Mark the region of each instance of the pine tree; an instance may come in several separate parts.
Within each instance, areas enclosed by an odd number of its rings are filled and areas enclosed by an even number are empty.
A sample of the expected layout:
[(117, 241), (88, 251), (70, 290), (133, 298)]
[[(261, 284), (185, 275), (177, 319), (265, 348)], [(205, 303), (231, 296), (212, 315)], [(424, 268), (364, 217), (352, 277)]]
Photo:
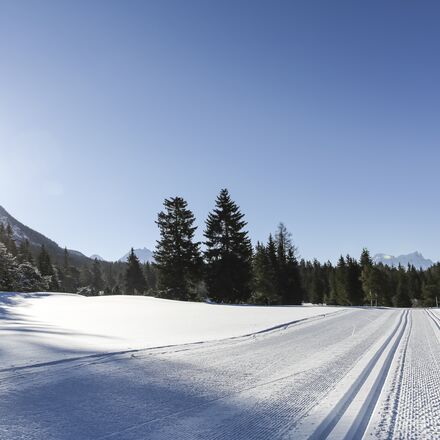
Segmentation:
[(19, 245), (17, 258), (19, 263), (29, 262), (32, 265), (34, 265), (34, 262), (32, 254), (30, 247), (30, 244), (28, 239), (24, 239), (26, 240), (21, 241), (20, 245)]
[(51, 276), (54, 274), (53, 267), (51, 263), (51, 259), (44, 245), (44, 243), (41, 247), (41, 248), (40, 252), (38, 256), (37, 263), (38, 269), (42, 276)]
[(361, 278), (361, 268), (357, 260), (347, 255), (346, 260), (346, 291), (348, 298), (349, 304), (356, 306), (363, 305), (363, 294)]
[(138, 258), (135, 254), (132, 247), (127, 261), (127, 266), (124, 279), (125, 289), (126, 294), (131, 295), (139, 295), (144, 293), (146, 288), (146, 283), (140, 263)]
[(113, 293), (116, 283), (116, 281), (114, 276), (113, 263), (109, 263), (105, 265), (105, 279), (104, 286), (105, 284), (104, 293), (107, 295), (115, 294)]
[(9, 252), (4, 244), (0, 242), (0, 291), (13, 291), (18, 277), (18, 267), (14, 256)]
[(334, 288), (335, 288), (334, 295), (334, 299), (336, 304), (343, 305), (350, 305), (347, 289), (347, 268), (346, 261), (342, 255), (341, 255), (338, 261), (335, 271)]
[(14, 283), (14, 290), (22, 292), (32, 292), (45, 290), (49, 287), (37, 269), (29, 262), (26, 261), (18, 265), (17, 275), (16, 279)]
[(411, 307), (412, 305), (409, 293), (407, 279), (407, 275), (404, 268), (399, 264), (397, 275), (398, 274), (397, 280), (398, 280), (397, 284), (396, 293), (393, 299), (393, 305), (396, 307)]
[(326, 294), (326, 287), (325, 280), (322, 273), (323, 271), (319, 262), (315, 259), (313, 263), (311, 268), (312, 274), (310, 286), (309, 301), (315, 304), (321, 304), (324, 302), (324, 298)]
[(95, 258), (93, 262), (92, 269), (92, 274), (91, 287), (94, 294), (97, 295), (103, 290), (104, 286), (104, 282), (102, 277), (101, 268), (100, 262)]
[(276, 275), (276, 252), (274, 243), (271, 234), (267, 246), (260, 243), (257, 243), (253, 260), (254, 285), (253, 302), (260, 304), (272, 305), (273, 304), (281, 304), (281, 299), (278, 293)]
[(144, 271), (147, 287), (147, 291), (151, 293), (151, 294), (155, 292), (157, 289), (157, 271), (156, 265), (149, 262), (145, 263)]
[(235, 202), (231, 200), (228, 190), (223, 188), (216, 200), (216, 207), (208, 216), (204, 233), (206, 250), (204, 254), (206, 262), (206, 281), (209, 297), (217, 301), (229, 303), (238, 303), (247, 301), (250, 297), (252, 284), (252, 248), (248, 233), (245, 229), (247, 223), (243, 220), (244, 216)]
[(278, 292), (281, 298), (282, 304), (288, 305), (297, 304), (301, 304), (302, 298), (302, 292), (298, 261), (296, 257), (296, 249), (293, 244), (291, 239), (291, 235), (283, 223), (280, 223), (276, 235), (275, 239), (277, 262), (277, 278)]
[(10, 224), (8, 223), (5, 230), (5, 242), (4, 242), (9, 253), (11, 253), (14, 257), (17, 256), (18, 252), (17, 247), (15, 241), (13, 237), (13, 230)]
[(194, 241), (194, 235), (197, 228), (194, 224), (195, 218), (193, 214), (187, 207), (187, 202), (180, 196), (164, 200), (164, 211), (159, 213), (156, 223), (159, 227), (160, 235), (154, 255), (155, 263), (159, 277), (158, 282), (160, 290), (168, 297), (182, 300), (195, 299), (195, 286), (201, 276), (201, 257), (199, 248), (200, 243)]

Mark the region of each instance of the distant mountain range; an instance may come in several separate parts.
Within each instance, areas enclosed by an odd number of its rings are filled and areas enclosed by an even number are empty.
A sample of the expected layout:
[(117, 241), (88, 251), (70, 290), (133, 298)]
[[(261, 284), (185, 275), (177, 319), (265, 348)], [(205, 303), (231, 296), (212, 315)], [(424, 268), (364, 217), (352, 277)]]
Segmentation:
[[(56, 261), (61, 262), (64, 255), (64, 248), (60, 247), (57, 243), (38, 232), (21, 223), (11, 215), (0, 205), (0, 223), (4, 223), (5, 227), (8, 223), (11, 227), (13, 232), (13, 237), (16, 242), (19, 243), (27, 239), (29, 241), (31, 249), (34, 253), (38, 253), (43, 243), (47, 250)], [(80, 252), (75, 250), (68, 249), (70, 261), (75, 265), (80, 265), (91, 261), (90, 259)]]
[[(134, 252), (136, 256), (137, 256), (141, 263), (152, 262), (154, 261), (153, 252), (145, 247), (144, 248), (134, 249)], [(130, 252), (126, 254), (117, 261), (121, 262), (126, 262)]]
[(418, 251), (411, 253), (397, 256), (389, 255), (381, 253), (377, 254), (372, 258), (375, 263), (381, 263), (388, 266), (392, 266), (396, 267), (400, 265), (399, 264), (406, 268), (408, 264), (412, 265), (417, 269), (421, 268), (425, 270), (435, 264), (432, 260), (424, 258), (422, 254)]

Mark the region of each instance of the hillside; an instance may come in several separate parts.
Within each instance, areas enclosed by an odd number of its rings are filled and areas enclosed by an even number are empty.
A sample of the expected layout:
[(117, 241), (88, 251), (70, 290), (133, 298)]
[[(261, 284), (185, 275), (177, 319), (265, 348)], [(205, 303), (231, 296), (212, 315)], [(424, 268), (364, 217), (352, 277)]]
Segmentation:
[[(9, 224), (13, 231), (13, 238), (18, 243), (27, 239), (30, 243), (32, 252), (37, 253), (43, 244), (49, 253), (56, 262), (61, 262), (64, 254), (64, 249), (55, 242), (44, 235), (23, 224), (6, 211), (7, 210), (0, 205), (0, 222), (5, 225)], [(79, 251), (68, 249), (69, 253), (70, 262), (75, 265), (80, 265), (91, 262), (91, 260)]]

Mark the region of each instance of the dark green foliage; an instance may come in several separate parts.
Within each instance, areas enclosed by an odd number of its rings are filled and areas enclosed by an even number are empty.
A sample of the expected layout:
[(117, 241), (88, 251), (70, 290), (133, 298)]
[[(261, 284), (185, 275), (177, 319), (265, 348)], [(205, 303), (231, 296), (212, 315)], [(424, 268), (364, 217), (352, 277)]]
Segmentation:
[(232, 201), (227, 189), (222, 189), (216, 200), (216, 205), (213, 211), (209, 213), (204, 234), (206, 250), (204, 254), (206, 262), (206, 283), (209, 297), (216, 301), (228, 303), (238, 303), (245, 302), (250, 298), (252, 286), (252, 248), (248, 233), (244, 228), (248, 225), (244, 220), (244, 214), (240, 210), (236, 203)]
[(132, 247), (128, 258), (124, 281), (125, 293), (129, 295), (142, 295), (146, 290), (146, 283), (140, 263), (138, 258), (135, 254)]
[(39, 270), (42, 276), (52, 276), (54, 273), (53, 267), (52, 265), (50, 256), (46, 249), (44, 245), (41, 246), (40, 254), (38, 255), (37, 264)]
[(26, 238), (25, 240), (20, 243), (18, 249), (18, 253), (17, 258), (19, 263), (29, 262), (32, 265), (34, 265), (34, 261), (29, 242)]
[[(201, 259), (199, 247), (200, 243), (194, 241), (194, 235), (197, 228), (194, 224), (195, 220), (193, 213), (187, 207), (187, 202), (180, 196), (164, 200), (164, 211), (159, 213), (156, 223), (159, 227), (160, 235), (154, 254), (155, 264), (158, 274), (158, 288), (164, 296), (182, 300), (195, 299), (195, 287), (201, 276)], [(148, 268), (149, 281), (151, 282), (151, 267)]]
[(157, 290), (157, 286), (158, 270), (155, 264), (150, 264), (152, 263), (147, 262), (144, 267), (144, 272), (147, 286), (147, 290), (149, 293), (153, 293)]
[(302, 292), (299, 268), (298, 262), (296, 256), (296, 249), (293, 245), (290, 234), (284, 224), (280, 223), (275, 237), (275, 241), (277, 265), (277, 285), (282, 304), (287, 305), (301, 304), (302, 300)]
[(397, 286), (395, 295), (393, 297), (393, 305), (396, 307), (411, 307), (412, 305), (407, 279), (407, 274), (404, 268), (399, 265), (397, 276)]
[(257, 242), (257, 244), (253, 260), (254, 286), (254, 291), (252, 299), (253, 303), (269, 305), (281, 303), (281, 298), (278, 291), (277, 284), (277, 264), (275, 244), (271, 235), (270, 234), (267, 246)]
[(297, 261), (296, 255), (296, 251), (291, 239), (291, 235), (282, 222), (279, 226), (274, 240), (270, 234), (266, 247), (260, 243), (257, 245), (254, 257), (254, 293), (252, 299), (255, 303), (270, 304), (301, 304), (303, 296), (303, 288), (301, 280), (300, 266)]
[(0, 243), (0, 291), (10, 291), (14, 289), (16, 282), (18, 269), (16, 261), (14, 256), (9, 252), (4, 243)]
[(104, 282), (102, 276), (100, 263), (95, 257), (92, 268), (92, 272), (91, 287), (94, 294), (99, 294), (104, 288)]
[(24, 262), (18, 265), (17, 272), (17, 276), (14, 285), (14, 290), (22, 292), (26, 292), (45, 291), (48, 287), (44, 279), (39, 272), (30, 262)]

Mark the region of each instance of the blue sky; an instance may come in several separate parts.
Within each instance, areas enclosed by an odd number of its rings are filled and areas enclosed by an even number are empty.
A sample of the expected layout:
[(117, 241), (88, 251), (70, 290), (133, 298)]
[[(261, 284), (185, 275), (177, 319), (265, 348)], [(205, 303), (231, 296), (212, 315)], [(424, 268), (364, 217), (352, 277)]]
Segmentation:
[(434, 1), (220, 1), (1, 1), (0, 9), (0, 204), (18, 219), (66, 246), (114, 260), (125, 253), (130, 246), (152, 248), (158, 235), (154, 221), (166, 196), (181, 195), (188, 200), (201, 228), (219, 190), (226, 186), (246, 215), (252, 240), (264, 240), (280, 221), (286, 222), (303, 257), (335, 260), (341, 253), (357, 255), (365, 245), (373, 252), (403, 253), (418, 250), (434, 260), (440, 259), (439, 208), (440, 122), (440, 5)]

